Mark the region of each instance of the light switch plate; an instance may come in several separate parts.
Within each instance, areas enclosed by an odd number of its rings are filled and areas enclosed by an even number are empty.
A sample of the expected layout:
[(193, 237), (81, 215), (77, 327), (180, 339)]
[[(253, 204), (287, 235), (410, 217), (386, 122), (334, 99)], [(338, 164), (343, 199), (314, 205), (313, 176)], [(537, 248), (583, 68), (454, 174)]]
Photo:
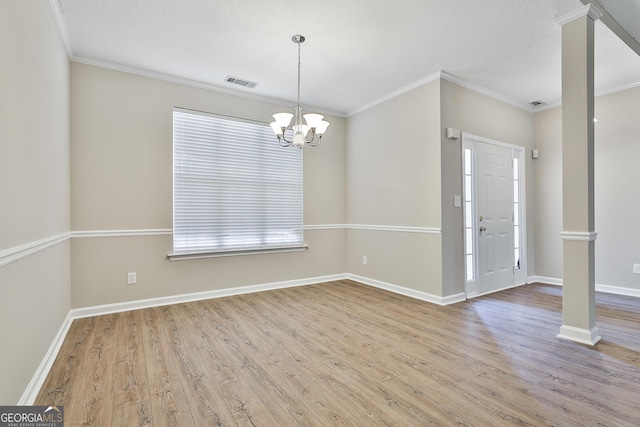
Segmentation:
[(633, 267), (633, 273), (636, 274), (640, 274), (640, 264), (634, 264)]
[(461, 207), (461, 196), (454, 196), (454, 207)]

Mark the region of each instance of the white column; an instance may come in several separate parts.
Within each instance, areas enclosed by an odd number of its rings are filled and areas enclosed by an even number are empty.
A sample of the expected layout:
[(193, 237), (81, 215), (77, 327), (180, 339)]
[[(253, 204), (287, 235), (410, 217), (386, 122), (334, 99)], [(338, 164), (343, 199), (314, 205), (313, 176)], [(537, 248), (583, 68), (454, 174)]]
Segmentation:
[(563, 322), (558, 337), (594, 346), (600, 338), (595, 321), (595, 241), (597, 234), (594, 230), (594, 21), (600, 19), (601, 13), (590, 4), (555, 21), (562, 26), (562, 105), (563, 231), (560, 235), (563, 239)]

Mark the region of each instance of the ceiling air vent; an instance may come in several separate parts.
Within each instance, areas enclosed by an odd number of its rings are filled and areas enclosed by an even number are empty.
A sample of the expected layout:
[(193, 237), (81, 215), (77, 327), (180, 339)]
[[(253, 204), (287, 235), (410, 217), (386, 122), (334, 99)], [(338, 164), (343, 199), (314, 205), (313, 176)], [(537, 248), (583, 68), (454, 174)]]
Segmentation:
[(533, 101), (528, 104), (532, 106), (534, 107), (537, 107), (545, 105), (546, 103), (542, 101), (538, 100), (537, 101)]
[(225, 82), (238, 85), (249, 88), (253, 89), (254, 88), (258, 85), (258, 83), (249, 81), (247, 80), (231, 76), (227, 76), (225, 79)]

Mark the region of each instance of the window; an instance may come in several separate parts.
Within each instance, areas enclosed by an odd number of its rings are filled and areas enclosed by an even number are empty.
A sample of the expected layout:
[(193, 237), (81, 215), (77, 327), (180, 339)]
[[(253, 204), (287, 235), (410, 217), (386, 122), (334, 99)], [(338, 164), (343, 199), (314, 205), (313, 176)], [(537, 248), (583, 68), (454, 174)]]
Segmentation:
[(465, 220), (465, 241), (466, 281), (473, 281), (475, 277), (474, 241), (473, 204), (474, 203), (473, 196), (474, 193), (472, 185), (473, 182), (472, 177), (472, 150), (469, 148), (464, 148), (464, 204), (465, 210), (464, 214)]
[(173, 256), (203, 253), (222, 254), (254, 252), (287, 248), (303, 248), (303, 161), (302, 150), (279, 147), (268, 124), (246, 120), (175, 108), (173, 114)]
[(520, 192), (519, 159), (515, 156), (513, 159), (513, 180), (514, 184), (513, 199), (513, 212), (514, 234), (514, 270), (520, 270), (520, 198)]

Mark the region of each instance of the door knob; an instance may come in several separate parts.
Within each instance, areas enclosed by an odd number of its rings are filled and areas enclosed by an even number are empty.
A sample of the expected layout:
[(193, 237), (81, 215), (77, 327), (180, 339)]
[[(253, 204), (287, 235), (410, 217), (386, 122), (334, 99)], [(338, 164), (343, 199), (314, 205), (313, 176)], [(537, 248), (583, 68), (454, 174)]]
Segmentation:
[(481, 226), (479, 229), (481, 233), (482, 232), (486, 231), (486, 227), (485, 226)]

